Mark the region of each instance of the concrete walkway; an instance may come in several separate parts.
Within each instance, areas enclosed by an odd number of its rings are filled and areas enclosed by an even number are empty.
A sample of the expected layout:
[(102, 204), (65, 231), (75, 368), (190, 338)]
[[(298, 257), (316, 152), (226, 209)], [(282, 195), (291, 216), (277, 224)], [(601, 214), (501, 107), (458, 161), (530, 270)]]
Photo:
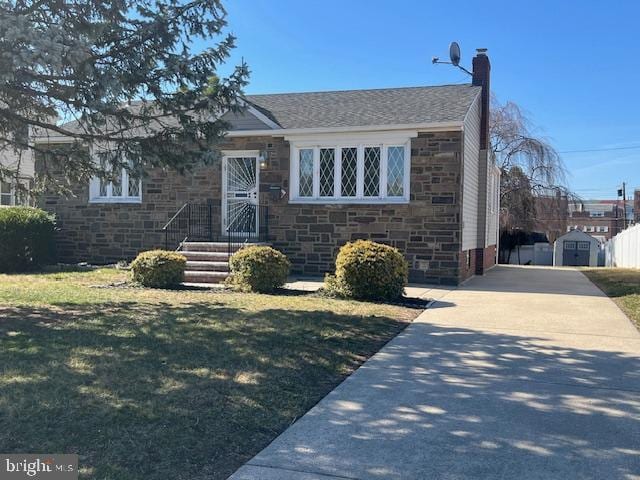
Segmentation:
[(332, 479), (640, 479), (640, 334), (620, 310), (578, 271), (535, 267), (499, 267), (455, 290), (442, 292), (439, 301), (277, 439), (232, 476), (232, 480), (273, 479), (327, 480)]
[[(448, 294), (452, 289), (451, 287), (431, 286), (413, 284), (409, 284), (405, 289), (405, 296), (413, 298), (426, 299), (430, 300), (442, 297), (444, 294)], [(322, 288), (324, 284), (322, 279), (314, 278), (300, 278), (296, 279), (292, 279), (284, 285), (284, 288), (301, 291), (314, 292)]]

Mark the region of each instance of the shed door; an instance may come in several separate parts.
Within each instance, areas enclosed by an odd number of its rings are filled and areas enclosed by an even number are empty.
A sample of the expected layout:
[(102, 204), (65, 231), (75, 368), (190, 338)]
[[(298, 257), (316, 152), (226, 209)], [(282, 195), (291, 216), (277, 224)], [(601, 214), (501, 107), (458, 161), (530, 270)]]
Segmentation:
[(565, 241), (563, 248), (563, 265), (570, 266), (589, 266), (590, 253), (591, 243), (587, 241)]

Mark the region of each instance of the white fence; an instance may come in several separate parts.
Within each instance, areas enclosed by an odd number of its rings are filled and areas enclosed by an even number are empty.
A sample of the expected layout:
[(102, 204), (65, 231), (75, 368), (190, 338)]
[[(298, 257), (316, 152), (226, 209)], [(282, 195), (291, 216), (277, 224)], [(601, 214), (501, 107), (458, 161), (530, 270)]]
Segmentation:
[(605, 245), (605, 266), (610, 267), (640, 268), (640, 223), (621, 232), (610, 240)]
[(539, 242), (532, 245), (523, 245), (515, 247), (509, 258), (509, 264), (532, 265), (553, 265), (553, 246), (548, 243)]

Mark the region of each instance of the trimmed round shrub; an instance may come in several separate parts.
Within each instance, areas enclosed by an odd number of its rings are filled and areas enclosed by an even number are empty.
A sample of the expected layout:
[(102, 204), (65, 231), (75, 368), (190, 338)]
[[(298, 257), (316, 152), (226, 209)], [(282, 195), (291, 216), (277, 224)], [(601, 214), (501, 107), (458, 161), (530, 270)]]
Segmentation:
[(283, 286), (289, 274), (290, 262), (284, 254), (269, 246), (249, 246), (241, 249), (232, 255), (230, 261), (231, 275), (227, 283), (243, 291), (269, 293)]
[(325, 280), (325, 289), (331, 294), (358, 299), (381, 300), (395, 300), (402, 296), (408, 279), (408, 264), (398, 249), (390, 246), (366, 240), (357, 240), (340, 248), (336, 261), (336, 271), (335, 276), (328, 276)]
[(54, 216), (38, 208), (18, 206), (14, 207), (0, 207), (0, 272), (21, 272), (34, 269), (53, 262), (54, 258), (54, 239), (55, 221)]
[(178, 286), (184, 280), (184, 273), (186, 266), (186, 258), (182, 255), (176, 252), (164, 250), (151, 250), (139, 254), (131, 264), (131, 268), (133, 276), (133, 280), (147, 287), (158, 288), (170, 288)]

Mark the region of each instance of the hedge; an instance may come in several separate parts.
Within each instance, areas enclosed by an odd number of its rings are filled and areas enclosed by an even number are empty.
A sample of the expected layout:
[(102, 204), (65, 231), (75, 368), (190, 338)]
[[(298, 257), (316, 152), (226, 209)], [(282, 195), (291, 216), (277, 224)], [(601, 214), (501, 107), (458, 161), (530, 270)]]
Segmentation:
[(55, 217), (38, 208), (19, 206), (0, 208), (0, 272), (22, 272), (39, 268), (54, 261), (54, 243)]
[(328, 293), (338, 296), (359, 299), (382, 300), (395, 300), (402, 296), (408, 279), (408, 265), (400, 251), (390, 246), (367, 240), (359, 240), (342, 246), (336, 260), (336, 271), (335, 276), (327, 276), (325, 280), (325, 289)]
[(240, 290), (267, 293), (271, 292), (283, 286), (287, 279), (290, 267), (290, 263), (285, 255), (269, 246), (249, 246), (241, 249), (232, 255), (230, 261), (231, 274), (227, 281), (228, 284)]
[(173, 251), (159, 250), (151, 250), (139, 254), (131, 264), (131, 268), (133, 276), (133, 280), (147, 287), (158, 288), (171, 288), (180, 285), (184, 279), (184, 272), (186, 268), (186, 258), (182, 255)]

